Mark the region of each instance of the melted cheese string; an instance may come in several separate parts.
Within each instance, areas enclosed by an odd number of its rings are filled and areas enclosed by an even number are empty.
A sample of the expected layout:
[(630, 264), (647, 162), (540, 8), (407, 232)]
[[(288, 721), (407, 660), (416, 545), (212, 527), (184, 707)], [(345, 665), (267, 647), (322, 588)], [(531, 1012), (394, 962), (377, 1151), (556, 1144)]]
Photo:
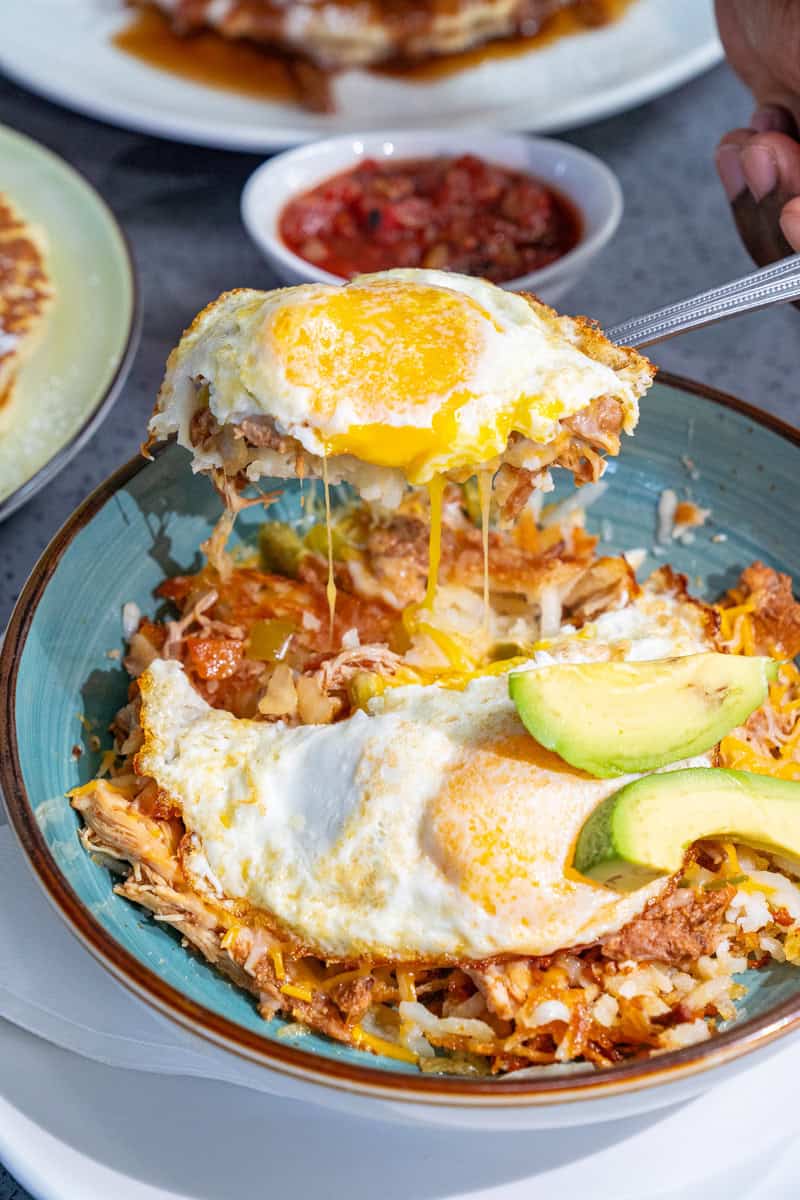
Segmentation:
[(333, 566), (333, 549), (331, 515), (330, 494), (328, 472), (327, 453), (323, 457), (323, 475), (328, 563), (328, 578), (326, 588), (326, 593), (329, 609), (329, 635), (332, 641), (333, 633), (337, 591), (334, 579)]
[(483, 603), (484, 607), (483, 624), (483, 630), (488, 638), (489, 633), (490, 617), (489, 560), (489, 526), (492, 478), (489, 472), (484, 471), (477, 474), (480, 505), (483, 560)]
[(427, 586), (423, 606), (429, 610), (433, 608), (435, 599), (441, 555), (442, 511), (445, 480), (442, 475), (435, 475), (428, 484), (430, 503), (429, 560)]

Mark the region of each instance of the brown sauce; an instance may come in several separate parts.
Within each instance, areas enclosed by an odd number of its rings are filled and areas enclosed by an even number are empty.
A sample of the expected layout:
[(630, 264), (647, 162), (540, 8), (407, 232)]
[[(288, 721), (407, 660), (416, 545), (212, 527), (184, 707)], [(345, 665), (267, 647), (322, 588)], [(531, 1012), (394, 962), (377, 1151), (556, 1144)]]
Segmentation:
[(249, 42), (227, 40), (212, 30), (204, 30), (184, 37), (173, 32), (166, 16), (156, 9), (147, 8), (136, 11), (127, 27), (113, 37), (114, 45), (126, 53), (155, 67), (194, 82), (260, 99), (303, 104), (304, 98), (300, 84), (286, 59)]
[(441, 56), (413, 64), (389, 65), (372, 68), (375, 73), (415, 83), (426, 83), (478, 66), (488, 61), (497, 61), (521, 56), (551, 44), (565, 37), (610, 24), (619, 19), (635, 0), (590, 0), (590, 2), (565, 10), (552, 16), (535, 35), (498, 40), (455, 54)]
[[(329, 107), (324, 71), (246, 40), (230, 41), (210, 29), (184, 36), (173, 33), (167, 17), (156, 8), (137, 9), (128, 25), (112, 39), (118, 49), (154, 67), (198, 83), (259, 99), (291, 103), (319, 109)], [(421, 84), (488, 62), (516, 57), (550, 44), (563, 37), (618, 20), (634, 0), (587, 0), (583, 3), (553, 16), (536, 35), (495, 41), (461, 53), (437, 57), (419, 63), (369, 68), (376, 74)]]

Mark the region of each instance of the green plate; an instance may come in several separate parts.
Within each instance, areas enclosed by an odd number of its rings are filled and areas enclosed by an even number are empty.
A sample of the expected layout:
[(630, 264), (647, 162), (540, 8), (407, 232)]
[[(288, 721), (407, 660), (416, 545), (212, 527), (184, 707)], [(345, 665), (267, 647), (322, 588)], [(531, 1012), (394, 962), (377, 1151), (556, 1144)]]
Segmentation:
[[(287, 1037), (283, 1020), (262, 1021), (249, 997), (184, 948), (173, 931), (112, 892), (112, 876), (82, 851), (77, 838), (78, 820), (63, 793), (93, 776), (97, 763), (77, 714), (84, 713), (101, 735), (127, 693), (127, 676), (107, 652), (122, 648), (121, 606), (131, 599), (150, 615), (159, 607), (152, 593), (164, 576), (198, 568), (198, 548), (220, 513), (219, 502), (207, 479), (191, 475), (187, 453), (171, 444), (153, 462), (133, 461), (100, 486), (60, 531), (35, 568), (11, 619), (0, 659), (0, 780), (14, 828), (51, 900), (82, 941), (115, 975), (161, 1011), (219, 1043), (270, 1066), (359, 1091), (443, 1103), (541, 1104), (637, 1089), (693, 1073), (766, 1044), (778, 1034), (800, 1026), (800, 969), (778, 964), (742, 977), (747, 989), (738, 1020), (712, 1040), (655, 1058), (577, 1075), (498, 1080), (423, 1076), (402, 1062), (379, 1058), (310, 1033), (299, 1039)], [(711, 524), (697, 531), (694, 544), (672, 546), (668, 560), (690, 577), (694, 591), (716, 598), (756, 556), (800, 580), (800, 533), (786, 511), (800, 475), (800, 435), (728, 399), (679, 380), (656, 384), (644, 404), (640, 428), (608, 470), (609, 486), (589, 512), (588, 523), (614, 549), (653, 548), (660, 492), (667, 487), (711, 510)], [(291, 483), (265, 518), (303, 522), (298, 488)], [(241, 514), (236, 536), (252, 542), (264, 514), (252, 509)], [(70, 750), (76, 742), (88, 748), (77, 763)], [(666, 561), (649, 553), (645, 572)], [(697, 464), (698, 476), (686, 469), (687, 456)]]
[(4, 519), (52, 479), (83, 446), (109, 410), (128, 371), (138, 342), (140, 319), (134, 270), (126, 240), (109, 208), (89, 184), (64, 161), (34, 141), (0, 125), (0, 190), (27, 222), (43, 231), (47, 240), (47, 269), (56, 294), (45, 316), (45, 324), (30, 358), (24, 363), (14, 383), (11, 427), (0, 436), (0, 520)]

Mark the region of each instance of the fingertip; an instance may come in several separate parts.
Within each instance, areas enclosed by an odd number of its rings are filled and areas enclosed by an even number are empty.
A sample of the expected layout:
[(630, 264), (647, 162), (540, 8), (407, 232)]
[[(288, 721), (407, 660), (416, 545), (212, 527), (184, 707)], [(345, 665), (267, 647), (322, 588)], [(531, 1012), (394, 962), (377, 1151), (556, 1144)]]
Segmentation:
[(743, 169), (741, 149), (734, 143), (723, 143), (716, 149), (715, 158), (717, 170), (724, 190), (729, 202), (733, 202), (745, 189), (747, 185)]
[[(800, 143), (787, 135), (778, 132), (753, 135), (742, 152), (745, 174), (750, 184), (750, 165), (751, 160), (755, 163), (756, 181), (756, 190), (762, 188), (762, 195), (756, 195), (757, 200), (763, 198), (763, 187), (767, 184), (777, 187), (779, 192), (788, 195), (800, 194)], [(772, 169), (769, 164), (774, 164), (775, 177), (770, 173)], [(763, 164), (759, 175), (759, 164)]]
[(790, 111), (781, 105), (765, 104), (756, 109), (751, 118), (750, 127), (755, 133), (764, 133), (777, 132), (796, 138), (798, 134), (798, 129), (794, 117)]
[(746, 128), (737, 128), (726, 133), (720, 140), (717, 147), (717, 151), (726, 146), (734, 146), (740, 149), (749, 142), (753, 135), (753, 130)]
[(756, 203), (760, 203), (764, 198), (776, 189), (778, 182), (778, 162), (771, 146), (759, 144), (754, 140), (743, 149), (740, 156), (744, 179)]
[(780, 226), (785, 238), (794, 251), (800, 251), (800, 197), (796, 197), (788, 202), (782, 210), (780, 218)]

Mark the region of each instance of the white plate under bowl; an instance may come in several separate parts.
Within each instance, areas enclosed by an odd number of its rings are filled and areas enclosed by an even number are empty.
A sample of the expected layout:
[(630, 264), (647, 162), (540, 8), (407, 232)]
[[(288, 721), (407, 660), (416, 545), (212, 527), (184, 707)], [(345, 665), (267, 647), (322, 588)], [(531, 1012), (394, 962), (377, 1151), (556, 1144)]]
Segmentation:
[(363, 1196), (379, 1188), (383, 1200), (523, 1200), (543, 1196), (605, 1200), (783, 1200), (794, 1193), (800, 1159), (794, 1083), (800, 1064), (800, 1047), (795, 1043), (741, 1077), (684, 1106), (605, 1125), (540, 1132), (476, 1134), (376, 1124), (229, 1085), (108, 1068), (55, 1047), (0, 1020), (0, 1159), (37, 1200), (79, 1200), (112, 1196), (117, 1200), (230, 1200), (231, 1195)]
[(19, 82), (69, 107), (116, 124), (173, 139), (231, 149), (263, 151), (352, 130), (401, 125), (405, 128), (482, 128), (544, 132), (573, 127), (623, 111), (674, 88), (716, 63), (722, 55), (714, 21), (712, 0), (634, 0), (621, 19), (609, 26), (566, 37), (521, 55), (495, 59), (435, 81), (411, 82), (356, 70), (340, 75), (334, 87), (337, 112), (323, 115), (290, 104), (254, 99), (188, 81), (131, 58), (114, 47), (111, 39), (131, 18), (124, 0), (4, 0), (0, 44), (0, 66)]
[(290, 284), (318, 281), (337, 284), (343, 280), (293, 253), (281, 239), (278, 228), (282, 209), (290, 199), (369, 158), (381, 161), (474, 154), (491, 163), (524, 172), (557, 189), (570, 200), (581, 215), (581, 239), (572, 250), (548, 266), (504, 283), (506, 289), (531, 291), (551, 305), (576, 282), (617, 229), (623, 210), (622, 192), (615, 175), (598, 157), (563, 141), (483, 132), (431, 131), (358, 133), (321, 140), (273, 157), (260, 166), (248, 180), (242, 194), (242, 218), (251, 237), (281, 279)]

